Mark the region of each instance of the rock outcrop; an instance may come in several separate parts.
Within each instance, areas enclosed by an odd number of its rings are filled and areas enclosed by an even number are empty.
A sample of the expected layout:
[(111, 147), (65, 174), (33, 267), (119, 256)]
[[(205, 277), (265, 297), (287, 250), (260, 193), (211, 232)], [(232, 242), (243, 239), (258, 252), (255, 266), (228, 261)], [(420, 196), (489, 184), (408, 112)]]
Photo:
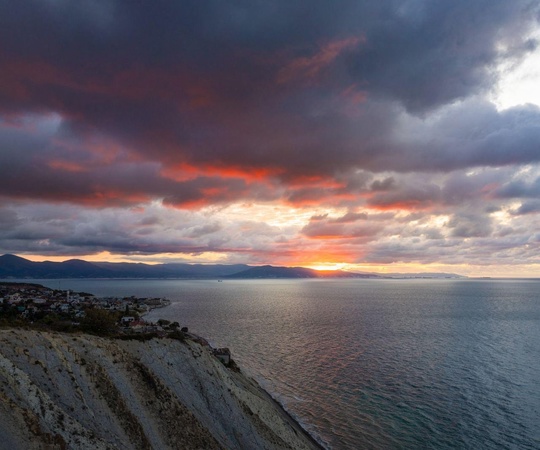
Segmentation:
[(144, 341), (111, 339), (87, 335), (7, 329), (0, 331), (0, 447), (12, 449), (239, 449), (314, 449), (320, 447), (271, 397), (252, 380), (240, 373), (228, 369), (213, 356), (209, 348), (190, 340), (183, 342), (167, 338)]

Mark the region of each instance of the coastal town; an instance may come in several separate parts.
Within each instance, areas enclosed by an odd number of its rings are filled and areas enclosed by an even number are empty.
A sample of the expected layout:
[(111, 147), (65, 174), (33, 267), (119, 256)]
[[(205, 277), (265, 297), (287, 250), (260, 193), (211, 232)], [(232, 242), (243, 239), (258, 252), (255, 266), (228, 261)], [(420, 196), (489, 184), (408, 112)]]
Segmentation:
[(76, 326), (92, 315), (94, 311), (102, 311), (117, 321), (118, 327), (123, 331), (143, 332), (160, 331), (161, 326), (144, 320), (143, 316), (152, 310), (170, 305), (170, 301), (164, 298), (114, 297), (97, 297), (92, 294), (67, 290), (53, 289), (37, 284), (10, 282), (2, 282), (0, 286), (0, 319), (9, 319), (23, 321), (29, 324), (42, 322), (47, 323), (57, 322)]
[(212, 348), (206, 340), (188, 331), (186, 326), (180, 327), (179, 323), (161, 319), (156, 322), (147, 321), (143, 317), (152, 310), (170, 305), (170, 299), (155, 297), (97, 297), (92, 294), (67, 290), (53, 289), (38, 284), (14, 282), (0, 282), (0, 326), (14, 325), (53, 329), (58, 331), (71, 332), (79, 331), (111, 335), (121, 338), (132, 338), (147, 339), (155, 337), (171, 337), (183, 340), (189, 338), (208, 348), (215, 356), (227, 366), (231, 365), (230, 349), (226, 348)]

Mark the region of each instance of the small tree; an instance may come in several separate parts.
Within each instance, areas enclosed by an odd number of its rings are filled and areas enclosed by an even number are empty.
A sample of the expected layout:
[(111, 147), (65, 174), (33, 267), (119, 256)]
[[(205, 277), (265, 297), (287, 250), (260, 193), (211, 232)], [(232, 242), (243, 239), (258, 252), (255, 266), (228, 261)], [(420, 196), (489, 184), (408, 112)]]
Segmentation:
[(100, 309), (87, 309), (85, 318), (81, 322), (81, 329), (90, 333), (101, 335), (105, 334), (109, 334), (116, 331), (116, 325), (117, 319), (116, 315), (108, 311)]

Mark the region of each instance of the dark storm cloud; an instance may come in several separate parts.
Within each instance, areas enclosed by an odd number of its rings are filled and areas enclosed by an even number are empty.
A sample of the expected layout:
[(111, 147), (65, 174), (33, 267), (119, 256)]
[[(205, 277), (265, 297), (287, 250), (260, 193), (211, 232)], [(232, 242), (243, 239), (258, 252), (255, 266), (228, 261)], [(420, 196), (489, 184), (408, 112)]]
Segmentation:
[(527, 125), (515, 124), (516, 116), (500, 114), (488, 135), (469, 142), (439, 140), (420, 142), (419, 146), (381, 137), (392, 135), (402, 110), (424, 114), (443, 105), (488, 90), (494, 82), (493, 67), (502, 59), (518, 58), (537, 45), (526, 36), (538, 10), (538, 1), (394, 1), (374, 2), (342, 1), (339, 6), (326, 2), (274, 2), (267, 4), (249, 2), (189, 1), (127, 2), (101, 0), (97, 2), (37, 1), (0, 3), (0, 110), (7, 114), (55, 112), (63, 117), (66, 128), (82, 138), (97, 131), (118, 140), (140, 158), (172, 163), (273, 168), (287, 181), (292, 175), (321, 173), (331, 175), (351, 166), (376, 170), (439, 170), (485, 164), (498, 165), (539, 160), (530, 144), (538, 139), (538, 112), (525, 112), (519, 117), (530, 120)]

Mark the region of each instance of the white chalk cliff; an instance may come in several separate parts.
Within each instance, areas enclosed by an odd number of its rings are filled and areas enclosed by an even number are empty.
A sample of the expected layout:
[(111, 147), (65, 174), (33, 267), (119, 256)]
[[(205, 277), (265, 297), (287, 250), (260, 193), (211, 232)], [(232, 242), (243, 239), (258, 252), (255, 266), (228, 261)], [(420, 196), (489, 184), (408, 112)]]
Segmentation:
[(228, 369), (213, 356), (208, 348), (191, 341), (183, 342), (166, 338), (142, 342), (118, 340), (87, 335), (8, 329), (1, 329), (0, 334), (0, 447), (12, 450), (50, 449), (315, 449), (319, 446), (255, 382), (244, 375)]

